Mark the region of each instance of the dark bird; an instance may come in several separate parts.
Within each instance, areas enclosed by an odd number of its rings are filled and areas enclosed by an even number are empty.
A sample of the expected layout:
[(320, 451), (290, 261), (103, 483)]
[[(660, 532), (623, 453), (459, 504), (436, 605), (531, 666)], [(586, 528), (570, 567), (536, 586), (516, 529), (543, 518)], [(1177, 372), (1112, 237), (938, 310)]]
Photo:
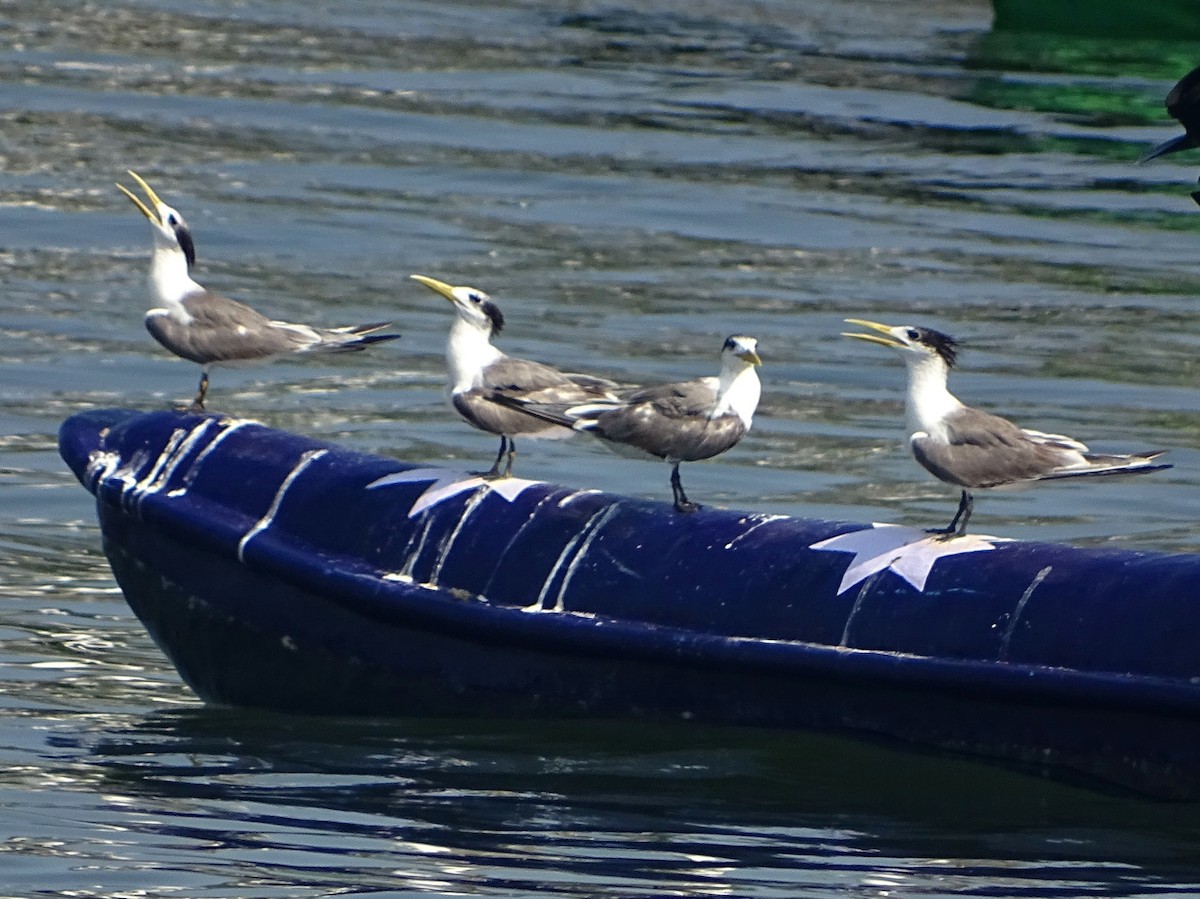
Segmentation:
[(145, 325), (153, 337), (171, 353), (201, 365), (201, 380), (191, 410), (203, 410), (209, 382), (209, 370), (216, 366), (249, 365), (287, 354), (314, 352), (318, 353), (359, 351), (374, 343), (397, 339), (399, 334), (380, 334), (391, 322), (328, 328), (271, 320), (246, 305), (209, 291), (192, 279), (190, 272), (196, 260), (193, 240), (187, 224), (179, 212), (161, 201), (149, 185), (133, 171), (128, 172), (148, 197), (148, 205), (124, 185), (116, 185), (148, 219), (152, 227), (153, 245), (149, 278), (150, 293), (155, 306), (146, 312)]
[(960, 505), (948, 528), (936, 532), (955, 537), (964, 534), (973, 506), (973, 490), (1072, 478), (1146, 473), (1172, 467), (1152, 462), (1165, 451), (1151, 451), (1126, 455), (1092, 453), (1083, 443), (1065, 436), (1020, 428), (1014, 422), (962, 404), (947, 388), (949, 372), (956, 362), (957, 344), (950, 336), (926, 327), (893, 326), (849, 318), (846, 322), (873, 330), (875, 334), (847, 333), (843, 335), (898, 349), (907, 366), (906, 416), (910, 447), (918, 463), (940, 480), (962, 487)]
[(759, 402), (761, 387), (756, 368), (761, 364), (755, 338), (736, 335), (725, 340), (721, 353), (721, 369), (717, 376), (638, 389), (617, 399), (570, 406), (518, 399), (511, 403), (540, 419), (594, 435), (614, 449), (662, 459), (671, 464), (671, 479), (675, 508), (681, 512), (692, 512), (701, 507), (687, 498), (681, 483), (679, 471), (680, 462), (701, 460), (721, 454), (736, 445), (751, 428), (753, 415)]
[(1185, 132), (1156, 146), (1139, 160), (1143, 162), (1162, 156), (1200, 146), (1200, 65), (1178, 81), (1166, 96), (1165, 103), (1168, 114), (1183, 125)]
[(571, 405), (591, 401), (615, 398), (612, 382), (585, 375), (564, 373), (547, 365), (506, 355), (490, 342), (503, 328), (504, 318), (497, 304), (485, 293), (473, 287), (451, 285), (423, 275), (411, 275), (412, 278), (446, 299), (453, 307), (456, 315), (450, 329), (446, 352), (450, 401), (455, 410), (473, 427), (501, 437), (500, 448), (493, 466), (481, 476), (491, 479), (511, 476), (515, 452), (514, 435), (549, 438), (570, 436), (570, 431), (502, 401), (505, 397), (538, 403)]

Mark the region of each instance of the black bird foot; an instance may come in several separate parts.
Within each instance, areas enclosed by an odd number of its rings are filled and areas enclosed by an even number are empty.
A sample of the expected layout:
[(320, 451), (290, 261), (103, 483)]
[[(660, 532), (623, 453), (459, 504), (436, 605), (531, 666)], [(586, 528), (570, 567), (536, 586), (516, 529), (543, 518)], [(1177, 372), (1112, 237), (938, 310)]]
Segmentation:
[(687, 500), (677, 500), (674, 505), (675, 511), (682, 513), (693, 513), (701, 509), (703, 505)]
[(964, 489), (961, 494), (960, 503), (955, 515), (950, 523), (946, 528), (938, 529), (930, 529), (925, 532), (936, 536), (941, 540), (949, 540), (965, 535), (967, 524), (973, 510), (973, 496), (968, 490)]
[[(502, 436), (500, 449), (491, 468), (484, 472), (472, 472), (473, 475), (487, 481), (506, 479), (512, 476), (512, 469), (515, 456), (515, 444), (510, 438)], [(501, 468), (501, 462), (506, 463), (502, 472)]]
[(944, 541), (948, 541), (965, 535), (965, 530), (960, 528), (951, 527), (945, 528), (936, 528), (926, 529), (925, 533), (935, 537), (939, 540)]
[(487, 481), (493, 481), (507, 479), (512, 477), (512, 459), (510, 456), (502, 471), (498, 461), (493, 467), (486, 471), (478, 472), (472, 472), (473, 475)]

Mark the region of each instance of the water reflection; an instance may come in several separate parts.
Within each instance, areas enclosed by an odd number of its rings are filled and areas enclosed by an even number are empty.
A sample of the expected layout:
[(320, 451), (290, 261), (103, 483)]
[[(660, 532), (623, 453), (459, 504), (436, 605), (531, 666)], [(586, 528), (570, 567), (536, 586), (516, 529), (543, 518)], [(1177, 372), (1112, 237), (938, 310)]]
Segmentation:
[[(283, 872), (289, 850), (306, 858), (300, 885), (329, 884), (312, 872), (327, 858), (328, 876), (454, 891), (487, 884), (496, 889), (546, 891), (556, 895), (620, 895), (641, 890), (682, 895), (771, 895), (774, 889), (811, 891), (812, 896), (872, 887), (943, 893), (984, 888), (1019, 893), (1031, 887), (1048, 896), (1101, 887), (1122, 896), (1130, 867), (1186, 861), (1199, 824), (1192, 811), (1130, 801), (954, 760), (927, 758), (822, 736), (655, 725), (617, 728), (607, 724), (327, 720), (201, 709), (155, 715), (93, 735), (88, 750), (95, 787), (117, 805), (137, 810), (128, 826), (152, 841), (167, 838), (239, 853), (270, 845), (274, 852), (258, 873)], [(925, 855), (931, 844), (957, 861)]]

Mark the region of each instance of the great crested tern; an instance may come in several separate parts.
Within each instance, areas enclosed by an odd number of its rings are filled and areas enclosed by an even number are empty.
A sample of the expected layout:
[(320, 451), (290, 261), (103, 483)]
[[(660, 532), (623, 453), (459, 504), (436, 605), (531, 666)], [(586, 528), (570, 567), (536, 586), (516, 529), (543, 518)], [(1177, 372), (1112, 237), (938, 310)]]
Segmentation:
[(857, 319), (845, 319), (849, 323), (873, 330), (873, 334), (843, 332), (847, 336), (900, 350), (907, 367), (906, 413), (910, 447), (917, 462), (939, 479), (962, 488), (959, 507), (949, 526), (937, 533), (961, 537), (973, 509), (973, 490), (1071, 478), (1146, 473), (1172, 467), (1152, 462), (1166, 451), (1151, 451), (1127, 455), (1091, 453), (1085, 444), (1068, 437), (1024, 429), (1008, 420), (965, 405), (947, 389), (948, 375), (956, 360), (957, 344), (950, 336), (925, 327), (893, 326)]
[(410, 276), (447, 300), (454, 308), (456, 315), (450, 329), (446, 352), (451, 405), (468, 423), (481, 430), (501, 437), (500, 448), (492, 468), (481, 476), (491, 479), (511, 476), (515, 452), (514, 434), (538, 437), (566, 437), (571, 433), (558, 424), (529, 414), (501, 400), (505, 398), (539, 403), (572, 405), (590, 401), (615, 399), (612, 382), (584, 375), (564, 373), (547, 365), (506, 355), (491, 343), (492, 338), (500, 333), (504, 324), (504, 317), (496, 303), (485, 293), (473, 287), (451, 285), (430, 277), (415, 274)]
[(681, 462), (710, 458), (731, 449), (749, 432), (762, 390), (756, 369), (761, 363), (755, 338), (735, 334), (724, 342), (721, 352), (721, 368), (718, 376), (640, 388), (617, 399), (569, 406), (522, 399), (507, 401), (544, 420), (592, 434), (619, 451), (627, 449), (667, 461), (672, 466), (670, 479), (676, 511), (691, 512), (701, 507), (687, 498), (681, 483), (679, 469)]
[(1157, 145), (1139, 160), (1145, 162), (1158, 157), (1200, 146), (1200, 65), (1189, 72), (1175, 84), (1165, 98), (1165, 104), (1168, 114), (1182, 124), (1186, 132)]
[(145, 325), (152, 336), (171, 353), (201, 365), (201, 377), (192, 410), (203, 410), (208, 388), (210, 368), (219, 365), (246, 365), (288, 354), (310, 352), (354, 352), (378, 342), (394, 340), (401, 335), (378, 333), (392, 324), (388, 322), (329, 328), (271, 320), (242, 303), (211, 292), (192, 279), (190, 272), (195, 263), (194, 243), (188, 226), (181, 213), (164, 203), (138, 173), (127, 172), (147, 195), (148, 204), (120, 183), (116, 185), (151, 222), (153, 239), (149, 284), (154, 306), (145, 315)]

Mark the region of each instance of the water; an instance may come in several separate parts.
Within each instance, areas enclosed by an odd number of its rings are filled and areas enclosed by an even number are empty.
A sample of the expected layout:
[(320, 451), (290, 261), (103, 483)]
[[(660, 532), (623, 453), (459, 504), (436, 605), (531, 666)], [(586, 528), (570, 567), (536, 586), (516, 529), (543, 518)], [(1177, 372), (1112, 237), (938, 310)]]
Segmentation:
[[(992, 35), (983, 2), (656, 3), (428, 2), (331, 4), (148, 0), (100, 4), (0, 3), (0, 273), (0, 894), (18, 896), (554, 895), (559, 896), (1184, 896), (1200, 891), (1197, 812), (949, 759), (809, 735), (638, 726), (311, 720), (201, 707), (128, 611), (102, 558), (92, 504), (55, 454), (57, 423), (76, 410), (117, 405), (151, 409), (191, 396), (197, 373), (157, 348), (143, 330), (148, 227), (111, 184), (133, 167), (190, 218), (204, 282), (276, 316), (334, 324), (394, 317), (405, 338), (366, 356), (304, 360), (213, 375), (212, 407), (399, 459), (488, 463), (496, 443), (450, 415), (441, 398), (446, 305), (405, 276), (415, 271), (489, 290), (507, 311), (506, 351), (645, 383), (709, 373), (727, 333), (760, 337), (765, 394), (753, 434), (720, 461), (684, 467), (689, 493), (707, 503), (824, 517), (940, 525), (953, 513), (954, 493), (920, 474), (900, 441), (902, 365), (879, 348), (840, 339), (844, 316), (939, 326), (967, 342), (954, 386), (970, 402), (1116, 450), (1169, 447), (1176, 469), (1147, 479), (982, 496), (975, 526), (1008, 536), (1194, 552), (1200, 546), (1196, 303), (1194, 159), (1133, 166), (1147, 145), (1167, 135), (1160, 97), (1200, 56), (1198, 45)], [(669, 495), (663, 467), (621, 459), (583, 442), (521, 445), (520, 474), (648, 496)]]

